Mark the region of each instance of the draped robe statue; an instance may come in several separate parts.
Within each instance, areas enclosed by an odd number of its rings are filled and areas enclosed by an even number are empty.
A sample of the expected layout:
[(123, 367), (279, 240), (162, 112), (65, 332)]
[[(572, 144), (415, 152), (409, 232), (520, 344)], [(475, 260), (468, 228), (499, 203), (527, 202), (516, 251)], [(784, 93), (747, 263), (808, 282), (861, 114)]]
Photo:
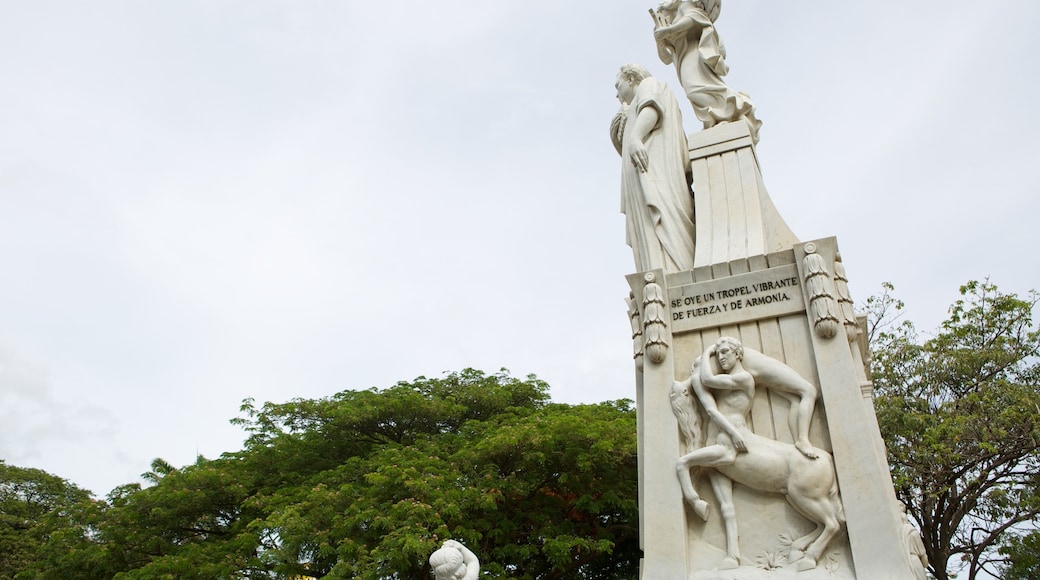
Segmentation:
[(689, 160), (686, 139), (677, 102), (665, 83), (652, 77), (644, 68), (636, 65), (625, 65), (618, 74), (616, 86), (622, 105), (611, 126), (611, 138), (622, 159), (621, 211), (626, 215), (626, 242), (632, 247), (637, 272), (661, 268), (667, 273), (693, 269), (694, 247), (693, 201), (687, 177)]
[(681, 84), (698, 118), (706, 129), (721, 123), (742, 120), (748, 124), (756, 144), (761, 123), (755, 116), (754, 106), (748, 94), (730, 89), (722, 79), (730, 70), (725, 61), (726, 51), (714, 24), (720, 9), (720, 0), (667, 0), (654, 12), (655, 26), (654, 34), (660, 59), (666, 64), (674, 64)]

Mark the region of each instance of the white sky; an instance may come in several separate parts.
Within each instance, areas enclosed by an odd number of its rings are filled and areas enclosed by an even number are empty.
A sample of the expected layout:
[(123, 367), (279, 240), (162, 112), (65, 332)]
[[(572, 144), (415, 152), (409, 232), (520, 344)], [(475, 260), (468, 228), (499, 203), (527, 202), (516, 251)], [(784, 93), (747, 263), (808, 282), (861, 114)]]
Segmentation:
[[(243, 398), (278, 401), (377, 386), (469, 367), (537, 374), (552, 385), (554, 400), (575, 403), (634, 397), (624, 278), (633, 268), (618, 202), (620, 162), (608, 139), (617, 66), (640, 62), (678, 91), (674, 70), (656, 59), (647, 4), (615, 0), (492, 2), (224, 1), (0, 1), (0, 457), (15, 465), (40, 467), (101, 494), (138, 478), (155, 456), (179, 465), (239, 448), (244, 434), (229, 424)], [(1008, 291), (1039, 287), (1034, 249), (1040, 244), (1038, 71), (1040, 4), (1034, 1), (776, 2), (727, 0), (718, 25), (729, 51), (730, 85), (752, 94), (764, 123), (759, 153), (766, 185), (782, 215), (803, 241), (837, 234), (857, 302), (892, 281), (922, 329), (941, 322), (961, 283), (986, 276)], [(699, 128), (684, 100), (687, 130)]]

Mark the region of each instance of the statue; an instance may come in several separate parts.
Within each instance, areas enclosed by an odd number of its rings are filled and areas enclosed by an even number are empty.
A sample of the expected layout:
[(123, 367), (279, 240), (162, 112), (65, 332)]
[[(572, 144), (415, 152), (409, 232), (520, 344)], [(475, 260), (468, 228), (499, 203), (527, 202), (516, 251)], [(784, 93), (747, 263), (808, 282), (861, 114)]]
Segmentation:
[(477, 580), (480, 571), (479, 562), (476, 556), (462, 544), (454, 540), (448, 540), (443, 543), (441, 548), (437, 550), (430, 556), (429, 561), (434, 573), (436, 580)]
[(928, 562), (927, 553), (920, 533), (913, 525), (909, 523), (905, 504), (900, 502), (898, 505), (902, 529), (904, 543), (906, 550), (907, 563), (914, 575), (914, 580), (926, 580)]
[(652, 77), (646, 69), (637, 65), (624, 65), (618, 74), (615, 85), (621, 108), (611, 124), (611, 139), (622, 159), (621, 211), (626, 215), (626, 241), (633, 251), (637, 272), (661, 268), (668, 273), (692, 269), (694, 257), (693, 201), (687, 177), (689, 163), (686, 139), (677, 102), (674, 96), (664, 83)]
[[(699, 439), (699, 415), (692, 406), (694, 400), (700, 403), (709, 420), (704, 445), (686, 453), (677, 461), (676, 468), (684, 498), (698, 516), (707, 520), (708, 504), (696, 493), (690, 470), (695, 467), (705, 468), (715, 495), (719, 502), (726, 535), (726, 556), (719, 569), (731, 569), (740, 566), (737, 522), (734, 506), (732, 484), (736, 482), (758, 491), (782, 494), (795, 511), (817, 525), (815, 530), (791, 543), (791, 560), (795, 561), (799, 570), (814, 569), (829, 542), (841, 532), (844, 514), (838, 494), (836, 477), (831, 456), (822, 450), (815, 450), (816, 458), (810, 458), (793, 445), (757, 435), (747, 427), (746, 418), (750, 412), (755, 390), (755, 377), (743, 367), (744, 349), (737, 339), (722, 337), (694, 362), (693, 374), (687, 383), (675, 382), (672, 394), (672, 405), (686, 439)], [(721, 372), (716, 375), (711, 357), (716, 359)]]
[(754, 142), (758, 143), (758, 134), (761, 123), (755, 116), (755, 108), (749, 96), (742, 92), (733, 91), (722, 79), (730, 70), (725, 61), (726, 50), (714, 26), (721, 8), (721, 0), (665, 0), (656, 11), (651, 10), (655, 23), (654, 35), (661, 60), (666, 64), (675, 64), (680, 83), (692, 105), (696, 115), (706, 130), (718, 124), (742, 120), (749, 125)]

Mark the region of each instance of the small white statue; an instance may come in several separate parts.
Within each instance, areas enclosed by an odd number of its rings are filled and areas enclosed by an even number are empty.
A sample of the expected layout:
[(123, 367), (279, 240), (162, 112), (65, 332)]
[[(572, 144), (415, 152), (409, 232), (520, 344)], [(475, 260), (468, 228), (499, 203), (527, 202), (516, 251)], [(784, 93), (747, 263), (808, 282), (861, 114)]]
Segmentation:
[(477, 580), (480, 571), (478, 559), (470, 550), (460, 543), (454, 540), (448, 540), (443, 543), (441, 548), (437, 550), (430, 556), (429, 561), (434, 573), (436, 580)]
[(927, 553), (921, 536), (919, 532), (913, 525), (909, 523), (905, 504), (900, 502), (898, 505), (905, 548), (906, 550), (907, 563), (914, 575), (914, 580), (926, 580), (928, 562)]

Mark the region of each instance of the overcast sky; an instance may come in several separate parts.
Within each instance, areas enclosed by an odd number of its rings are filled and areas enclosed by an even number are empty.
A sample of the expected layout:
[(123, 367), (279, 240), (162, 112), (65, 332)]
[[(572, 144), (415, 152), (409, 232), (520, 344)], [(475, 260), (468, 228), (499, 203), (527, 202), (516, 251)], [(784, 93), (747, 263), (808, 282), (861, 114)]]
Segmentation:
[[(101, 495), (138, 477), (157, 456), (179, 465), (240, 448), (244, 433), (228, 423), (247, 396), (261, 402), (320, 397), (469, 367), (536, 374), (551, 383), (554, 400), (575, 403), (634, 397), (624, 275), (634, 269), (619, 208), (620, 161), (608, 139), (608, 125), (618, 106), (613, 85), (618, 65), (641, 62), (679, 93), (675, 70), (657, 60), (646, 3), (612, 0), (492, 2), (236, 1), (0, 2), (0, 459), (61, 475)], [(1005, 290), (1022, 293), (1040, 286), (1035, 248), (1040, 244), (1038, 71), (1040, 4), (1034, 1), (779, 2), (727, 0), (717, 25), (729, 51), (730, 86), (750, 93), (764, 122), (758, 152), (766, 185), (782, 216), (803, 241), (836, 234), (858, 303), (890, 280), (923, 330), (941, 322), (961, 283), (988, 276)], [(685, 128), (700, 129), (684, 99)]]

